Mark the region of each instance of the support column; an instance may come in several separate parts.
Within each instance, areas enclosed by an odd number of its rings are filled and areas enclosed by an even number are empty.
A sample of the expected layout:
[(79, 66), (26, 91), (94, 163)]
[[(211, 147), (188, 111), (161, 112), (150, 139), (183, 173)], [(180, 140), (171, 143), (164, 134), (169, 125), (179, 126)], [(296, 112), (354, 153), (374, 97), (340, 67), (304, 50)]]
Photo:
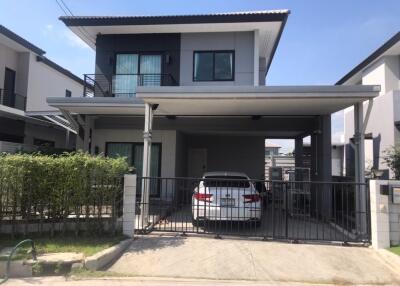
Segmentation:
[(366, 198), (366, 192), (365, 179), (365, 143), (363, 112), (363, 103), (361, 102), (354, 105), (354, 128), (355, 132), (354, 137), (355, 167), (355, 182), (358, 184), (355, 189), (356, 195), (355, 197), (356, 201), (356, 218), (357, 230), (363, 234), (366, 230), (367, 217), (366, 208), (367, 201)]
[[(303, 158), (304, 160), (303, 153), (303, 138), (301, 137), (297, 137), (299, 138), (295, 138), (295, 167), (298, 168), (302, 168), (304, 165)], [(304, 178), (302, 170), (297, 170), (295, 173), (296, 181), (302, 181), (306, 179), (309, 180), (309, 178)]]
[(143, 161), (142, 182), (141, 213), (143, 225), (147, 226), (149, 222), (148, 220), (149, 212), (150, 185), (150, 170), (151, 154), (152, 134), (153, 112), (152, 105), (145, 103), (145, 121), (143, 137), (144, 138)]
[(123, 234), (129, 237), (133, 237), (134, 235), (136, 220), (135, 210), (136, 202), (136, 174), (124, 174), (124, 182), (123, 205)]
[[(316, 118), (316, 128), (311, 137), (312, 151), (311, 176), (313, 181), (324, 182), (332, 182), (331, 136), (331, 115), (323, 115)], [(329, 219), (332, 215), (332, 190), (330, 185), (325, 183), (313, 185), (312, 194), (312, 207), (317, 211), (316, 215), (325, 217)]]
[(254, 86), (259, 86), (259, 73), (260, 75), (259, 66), (259, 30), (255, 30), (254, 33), (254, 57), (253, 62), (254, 72)]
[(66, 130), (65, 145), (65, 149), (68, 149), (69, 148), (70, 140), (70, 131), (68, 130)]

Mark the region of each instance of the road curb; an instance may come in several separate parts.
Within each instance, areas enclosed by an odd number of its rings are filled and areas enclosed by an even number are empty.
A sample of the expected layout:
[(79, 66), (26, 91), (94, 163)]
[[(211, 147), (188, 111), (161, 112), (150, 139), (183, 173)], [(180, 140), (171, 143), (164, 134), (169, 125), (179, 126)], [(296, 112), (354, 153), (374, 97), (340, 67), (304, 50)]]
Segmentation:
[(86, 258), (85, 258), (84, 262), (85, 268), (94, 271), (102, 269), (109, 264), (117, 259), (131, 244), (133, 240), (131, 238), (122, 241), (116, 245), (106, 249)]

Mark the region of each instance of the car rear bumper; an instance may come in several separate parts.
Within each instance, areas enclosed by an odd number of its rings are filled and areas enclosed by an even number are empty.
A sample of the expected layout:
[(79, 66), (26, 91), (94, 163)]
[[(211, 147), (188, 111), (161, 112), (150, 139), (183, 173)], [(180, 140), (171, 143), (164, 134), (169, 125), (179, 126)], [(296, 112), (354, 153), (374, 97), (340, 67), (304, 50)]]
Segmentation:
[(261, 220), (261, 207), (258, 203), (258, 206), (234, 207), (207, 206), (192, 206), (192, 213), (193, 219), (198, 220), (227, 221), (242, 221)]

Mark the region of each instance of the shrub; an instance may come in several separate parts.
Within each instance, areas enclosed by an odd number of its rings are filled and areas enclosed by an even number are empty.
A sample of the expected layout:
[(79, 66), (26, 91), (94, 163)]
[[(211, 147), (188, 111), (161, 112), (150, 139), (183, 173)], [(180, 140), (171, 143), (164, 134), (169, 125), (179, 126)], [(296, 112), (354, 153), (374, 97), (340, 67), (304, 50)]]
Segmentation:
[[(111, 210), (111, 229), (115, 231), (117, 200), (122, 198), (122, 177), (128, 170), (128, 164), (124, 158), (110, 158), (102, 156), (94, 156), (81, 152), (65, 153), (59, 155), (27, 154), (0, 154), (0, 220), (7, 220), (13, 223), (13, 233), (16, 233), (16, 224), (18, 220), (33, 221), (40, 221), (40, 229), (43, 230), (43, 222), (52, 222), (52, 235), (54, 231), (54, 222), (63, 222), (63, 231), (67, 230), (66, 222), (71, 219), (76, 222), (74, 231), (78, 235), (80, 228), (80, 221), (85, 218), (87, 222), (93, 223), (93, 218), (97, 218), (94, 228), (88, 225), (86, 229), (94, 229), (101, 232), (103, 228), (102, 218), (105, 210)], [(25, 232), (29, 231), (26, 226)]]
[(396, 179), (400, 179), (400, 143), (398, 143), (394, 146), (392, 146), (384, 151), (384, 160), (390, 169), (394, 172), (395, 178)]

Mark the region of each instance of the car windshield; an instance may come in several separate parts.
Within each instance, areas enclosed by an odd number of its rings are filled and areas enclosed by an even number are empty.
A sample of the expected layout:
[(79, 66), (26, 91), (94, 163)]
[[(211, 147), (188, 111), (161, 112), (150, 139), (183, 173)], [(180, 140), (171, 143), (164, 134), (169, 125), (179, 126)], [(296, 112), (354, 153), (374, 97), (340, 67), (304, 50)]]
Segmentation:
[(239, 176), (206, 176), (204, 182), (204, 186), (207, 187), (220, 187), (241, 188), (248, 188), (251, 186), (247, 177)]

